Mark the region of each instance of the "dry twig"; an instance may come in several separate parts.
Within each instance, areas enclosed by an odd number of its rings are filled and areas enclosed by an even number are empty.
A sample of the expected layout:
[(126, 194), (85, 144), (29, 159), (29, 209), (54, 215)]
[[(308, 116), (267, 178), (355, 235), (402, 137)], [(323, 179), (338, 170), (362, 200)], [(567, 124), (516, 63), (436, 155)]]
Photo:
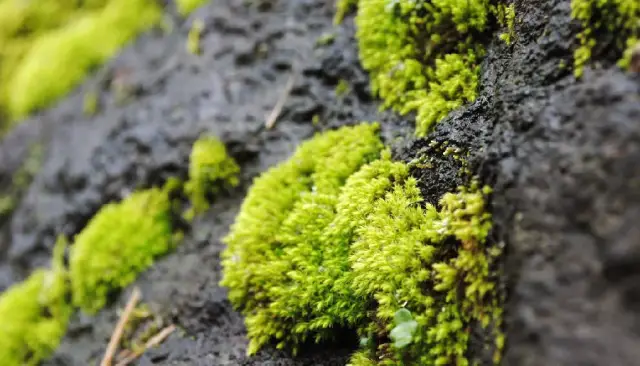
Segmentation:
[(147, 341), (142, 349), (134, 351), (116, 365), (117, 366), (125, 366), (132, 362), (146, 351), (146, 350), (159, 344), (171, 334), (175, 329), (175, 325), (169, 325), (162, 330), (153, 337)]
[(290, 75), (284, 90), (276, 104), (270, 114), (266, 121), (265, 125), (267, 129), (271, 129), (274, 125), (282, 110), (286, 101), (289, 96), (294, 85), (295, 77), (295, 73), (292, 71), (291, 75)]
[(112, 334), (111, 338), (100, 366), (111, 366), (113, 357), (122, 336), (123, 331), (126, 324), (130, 315), (138, 302), (141, 295), (140, 290), (136, 287), (133, 291), (114, 331)]

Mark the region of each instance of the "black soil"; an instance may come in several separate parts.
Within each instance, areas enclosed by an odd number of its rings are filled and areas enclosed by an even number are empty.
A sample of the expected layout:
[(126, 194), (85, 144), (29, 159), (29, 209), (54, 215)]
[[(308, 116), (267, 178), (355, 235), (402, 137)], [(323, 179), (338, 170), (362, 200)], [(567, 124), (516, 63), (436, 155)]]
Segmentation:
[[(574, 78), (570, 66), (578, 27), (570, 20), (570, 0), (516, 1), (516, 41), (508, 47), (493, 34), (482, 68), (480, 96), (474, 103), (454, 112), (425, 139), (413, 139), (411, 119), (377, 111), (379, 104), (369, 93), (367, 74), (359, 66), (352, 16), (339, 27), (332, 26), (333, 2), (314, 0), (245, 1), (215, 0), (186, 19), (176, 19), (175, 33), (151, 32), (141, 37), (65, 100), (29, 119), (0, 143), (0, 189), (7, 190), (12, 174), (18, 170), (33, 142), (45, 147), (45, 162), (11, 216), (0, 222), (0, 291), (26, 277), (33, 268), (47, 264), (57, 234), (76, 235), (102, 204), (122, 198), (135, 189), (161, 183), (171, 176), (185, 176), (191, 144), (203, 132), (219, 135), (242, 166), (242, 187), (222, 195), (206, 214), (196, 220), (177, 251), (160, 260), (137, 280), (146, 301), (157, 314), (181, 327), (165, 343), (142, 356), (138, 365), (344, 365), (355, 346), (346, 331), (342, 343), (309, 348), (297, 357), (270, 348), (247, 358), (244, 319), (230, 306), (224, 289), (219, 287), (221, 238), (227, 233), (251, 180), (266, 168), (287, 158), (301, 141), (317, 131), (357, 122), (379, 120), (383, 125), (383, 135), (398, 159), (432, 158), (431, 168), (413, 168), (427, 201), (435, 203), (441, 195), (470, 179), (460, 174), (461, 162), (443, 154), (443, 146), (455, 146), (468, 155), (470, 171), (495, 188), (491, 204), (495, 227), (492, 239), (505, 245), (504, 276), (507, 347), (503, 365), (639, 365), (640, 355), (640, 180), (640, 76), (625, 74), (610, 64), (611, 55), (595, 55), (595, 60), (603, 60), (598, 70), (587, 70), (581, 81)], [(89, 365), (100, 359), (129, 291), (124, 292), (96, 317), (76, 316), (58, 352), (48, 365)], [(193, 18), (205, 21), (201, 57), (186, 53), (186, 35)], [(273, 130), (263, 127), (291, 74), (296, 78), (293, 89)], [(81, 110), (85, 91), (100, 89), (101, 108), (94, 117), (86, 117)], [(119, 103), (108, 89), (115, 76), (132, 92), (126, 103)], [(350, 85), (344, 96), (334, 90), (341, 79)], [(315, 41), (328, 34), (335, 35), (330, 43), (319, 46)], [(481, 343), (472, 348), (481, 357)]]

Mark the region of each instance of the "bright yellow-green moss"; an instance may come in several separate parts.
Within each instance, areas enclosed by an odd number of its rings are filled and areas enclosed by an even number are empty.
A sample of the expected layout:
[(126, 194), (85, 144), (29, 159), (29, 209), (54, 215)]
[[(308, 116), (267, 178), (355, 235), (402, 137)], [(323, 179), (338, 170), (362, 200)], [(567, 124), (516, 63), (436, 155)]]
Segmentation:
[(348, 12), (354, 8), (357, 4), (359, 0), (336, 0), (336, 12), (334, 16), (334, 24), (336, 25), (341, 24)]
[(492, 9), (488, 0), (361, 0), (358, 4), (358, 13), (356, 17), (357, 33), (362, 64), (370, 73), (373, 92), (383, 99), (385, 108), (391, 108), (402, 114), (416, 111), (416, 134), (421, 137), (427, 134), (432, 126), (454, 109), (475, 99), (478, 81), (479, 59), (484, 53), (482, 45), (476, 39), (487, 28)]
[(201, 19), (196, 19), (193, 23), (188, 35), (187, 44), (187, 49), (191, 54), (198, 55), (202, 52), (200, 44), (200, 40), (201, 34), (204, 29), (204, 23)]
[(119, 203), (113, 203), (103, 206), (87, 225), (76, 237), (70, 253), (70, 269), (73, 304), (88, 313), (94, 313), (105, 305), (109, 295), (133, 282), (139, 273), (152, 265), (154, 259), (170, 250), (173, 246), (171, 226), (170, 202), (166, 190), (155, 188), (134, 193)]
[[(301, 144), (290, 159), (272, 168), (256, 179), (244, 202), (228, 236), (224, 240), (228, 246), (223, 254), (224, 276), (221, 283), (229, 288), (229, 299), (247, 315), (247, 327), (251, 339), (250, 352), (254, 352), (271, 339), (277, 339), (281, 348), (287, 346), (295, 348), (306, 339), (311, 330), (316, 330), (314, 336), (320, 338), (324, 335), (331, 335), (327, 328), (334, 322), (328, 313), (326, 319), (309, 312), (308, 306), (316, 299), (318, 294), (331, 288), (331, 284), (323, 279), (328, 279), (334, 268), (325, 267), (326, 277), (299, 278), (311, 274), (303, 268), (296, 274), (295, 269), (299, 266), (311, 266), (322, 259), (324, 247), (319, 245), (318, 231), (332, 219), (338, 195), (347, 178), (364, 164), (377, 158), (383, 146), (377, 135), (377, 125), (363, 124), (355, 127), (347, 127), (321, 134), (310, 140)], [(298, 290), (300, 305), (290, 308), (285, 308), (292, 300), (290, 291), (295, 289), (298, 280), (319, 286), (314, 292)], [(301, 252), (305, 252), (306, 258), (297, 257)], [(292, 257), (305, 263), (291, 262)], [(312, 308), (322, 308), (321, 304), (316, 304)], [(337, 244), (334, 250), (341, 250)]]
[(44, 155), (43, 147), (37, 143), (30, 147), (28, 154), (19, 170), (13, 175), (11, 183), (4, 192), (0, 192), (0, 223), (10, 216), (18, 203), (21, 197), (27, 189), (33, 178), (40, 168), (42, 163), (43, 153)]
[(204, 136), (196, 141), (193, 146), (190, 159), (189, 174), (189, 179), (185, 186), (185, 192), (191, 200), (192, 207), (186, 214), (190, 220), (196, 214), (206, 211), (209, 206), (209, 196), (218, 192), (219, 188), (223, 186), (235, 187), (239, 184), (238, 174), (240, 169), (235, 160), (228, 155), (224, 144), (218, 138), (211, 136)]
[(14, 285), (0, 296), (0, 358), (3, 366), (37, 365), (54, 351), (65, 333), (68, 321), (73, 309), (66, 301), (68, 290), (67, 275), (62, 263), (62, 258), (64, 247), (64, 241), (60, 240), (56, 246), (52, 268), (47, 270), (36, 270), (24, 282)]
[(496, 16), (499, 22), (503, 27), (507, 27), (507, 31), (500, 34), (499, 38), (503, 40), (507, 45), (511, 45), (514, 39), (515, 35), (515, 20), (516, 16), (514, 3), (507, 6), (503, 4), (498, 4), (495, 10)]
[(618, 64), (624, 68), (628, 67), (631, 55), (631, 48), (640, 37), (640, 2), (636, 0), (571, 0), (572, 17), (581, 21), (583, 29), (578, 36), (580, 45), (574, 54), (574, 73), (578, 78), (582, 75), (584, 66), (588, 63), (592, 55), (592, 51), (597, 43), (597, 37), (602, 34), (608, 34), (613, 35), (616, 49), (624, 52)]
[(194, 11), (194, 10), (202, 5), (208, 1), (206, 0), (176, 0), (176, 4), (179, 12), (183, 15), (186, 15)]
[(111, 0), (104, 8), (70, 21), (62, 27), (43, 34), (33, 41), (14, 74), (7, 82), (7, 86), (4, 91), (10, 113), (13, 118), (19, 118), (38, 108), (43, 107), (75, 86), (91, 68), (100, 64), (112, 56), (128, 41), (138, 33), (154, 25), (160, 20), (161, 12), (157, 2), (153, 0)]
[[(354, 273), (353, 286), (356, 296), (375, 300), (377, 307), (374, 318), (361, 332), (368, 340), (368, 350), (357, 354), (350, 364), (357, 366), (370, 365), (375, 360), (384, 365), (471, 365), (467, 349), (470, 335), (467, 327), (477, 322), (485, 327), (501, 325), (502, 309), (491, 268), (500, 252), (494, 247), (486, 245), (486, 238), (491, 227), (490, 215), (485, 212), (483, 193), (473, 184), (470, 189), (460, 188), (459, 192), (445, 194), (439, 202), (440, 210), (428, 204), (423, 209), (419, 204), (421, 198), (414, 179), (409, 177), (378, 201), (373, 212), (357, 231), (358, 238), (353, 245), (350, 260)], [(494, 361), (499, 363), (502, 335), (496, 331), (494, 338), (496, 352)], [(449, 239), (455, 239), (456, 246), (446, 244)], [(386, 336), (390, 337), (393, 343), (385, 343)]]
[[(336, 329), (346, 328), (357, 329), (362, 338), (363, 349), (352, 356), (352, 365), (432, 365), (467, 364), (468, 327), (477, 322), (484, 326), (501, 324), (501, 306), (495, 285), (493, 262), (499, 252), (485, 243), (491, 224), (490, 215), (484, 211), (484, 194), (475, 186), (442, 196), (439, 209), (423, 202), (416, 180), (410, 176), (408, 164), (391, 161), (389, 152), (382, 147), (371, 125), (361, 125), (321, 134), (301, 146), (291, 159), (271, 169), (255, 181), (226, 240), (228, 247), (223, 254), (224, 277), (222, 284), (228, 287), (231, 302), (245, 314), (250, 344), (249, 353), (255, 352), (268, 342), (296, 351), (306, 341), (320, 342), (334, 337)], [(501, 335), (497, 332), (493, 337), (499, 349)]]

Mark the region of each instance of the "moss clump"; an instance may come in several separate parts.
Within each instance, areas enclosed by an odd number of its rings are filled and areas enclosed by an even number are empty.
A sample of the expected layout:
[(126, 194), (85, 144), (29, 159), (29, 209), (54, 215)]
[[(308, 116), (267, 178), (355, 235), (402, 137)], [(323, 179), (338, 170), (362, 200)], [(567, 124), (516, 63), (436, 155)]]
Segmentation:
[(44, 152), (42, 147), (38, 142), (30, 147), (28, 154), (19, 170), (14, 174), (9, 185), (4, 192), (0, 192), (0, 224), (10, 217), (23, 194), (27, 189), (33, 178), (40, 168), (41, 166)]
[(161, 17), (161, 10), (156, 1), (150, 0), (111, 0), (104, 8), (70, 21), (62, 27), (45, 33), (33, 41), (14, 74), (8, 81), (5, 93), (10, 114), (14, 118), (19, 118), (38, 108), (43, 107), (75, 86), (91, 68), (100, 64), (115, 54), (133, 36), (157, 23)]
[(134, 281), (138, 273), (148, 268), (156, 257), (165, 253), (172, 248), (170, 201), (165, 190), (155, 188), (134, 193), (121, 202), (108, 204), (102, 207), (83, 230), (76, 236), (70, 255), (70, 270), (73, 300), (73, 304), (88, 313), (94, 313), (105, 305), (108, 297), (113, 291), (124, 287)]
[[(357, 329), (363, 340), (363, 349), (352, 356), (353, 365), (385, 365), (418, 364), (422, 365), (467, 364), (468, 328), (475, 322), (500, 327), (501, 310), (493, 272), (494, 249), (484, 244), (491, 226), (490, 215), (484, 212), (484, 195), (476, 186), (443, 196), (439, 209), (429, 204), (424, 205), (415, 179), (410, 176), (408, 164), (391, 161), (389, 151), (381, 152), (381, 145), (370, 126), (362, 125), (366, 132), (350, 128), (319, 135), (301, 146), (291, 159), (273, 168), (256, 180), (226, 240), (228, 247), (223, 254), (224, 277), (222, 283), (229, 288), (231, 302), (245, 313), (250, 342), (249, 353), (253, 353), (268, 342), (275, 342), (278, 348), (290, 348), (295, 352), (306, 341), (320, 342), (334, 337), (337, 328)], [(501, 336), (496, 332), (494, 339), (499, 345)]]
[(212, 194), (216, 194), (221, 186), (235, 187), (239, 184), (238, 174), (240, 169), (235, 160), (228, 155), (224, 144), (218, 138), (211, 136), (204, 136), (196, 141), (193, 146), (190, 159), (189, 174), (189, 179), (185, 186), (185, 192), (190, 199), (192, 207), (186, 214), (188, 218), (192, 218), (195, 214), (203, 212), (207, 210), (209, 206), (209, 202), (208, 197)]
[(515, 11), (515, 5), (511, 4), (507, 6), (503, 4), (498, 4), (495, 11), (498, 21), (503, 27), (507, 27), (507, 31), (500, 34), (499, 38), (503, 40), (507, 45), (511, 45), (515, 37), (515, 20), (516, 16)]
[(59, 240), (55, 250), (52, 268), (47, 270), (38, 270), (32, 273), (28, 279), (9, 288), (0, 298), (0, 359), (5, 366), (36, 365), (54, 352), (65, 333), (68, 321), (73, 309), (66, 301), (68, 290), (67, 276), (62, 263), (62, 257), (65, 241)]
[(597, 46), (597, 35), (607, 34), (614, 36), (614, 48), (619, 51), (625, 50), (618, 64), (624, 68), (628, 67), (631, 57), (631, 50), (633, 46), (640, 38), (640, 3), (636, 0), (571, 0), (572, 17), (580, 21), (583, 28), (578, 37), (580, 45), (574, 54), (574, 73), (578, 78), (582, 75), (584, 67), (591, 58), (593, 49)]
[(187, 15), (208, 1), (206, 0), (176, 0), (176, 5), (180, 14), (185, 15)]
[(365, 0), (359, 2), (356, 21), (361, 63), (370, 73), (373, 92), (383, 99), (385, 108), (391, 108), (400, 113), (417, 112), (416, 123), (416, 134), (423, 137), (433, 125), (453, 110), (475, 99), (478, 82), (479, 61), (485, 52), (478, 40), (487, 28), (493, 9), (487, 0)]
[(336, 0), (336, 12), (334, 16), (334, 25), (339, 25), (343, 21), (345, 16), (354, 8), (355, 8), (359, 0)]
[[(476, 322), (485, 327), (492, 325), (497, 329), (501, 326), (502, 309), (492, 269), (499, 252), (496, 247), (486, 246), (486, 238), (491, 227), (490, 215), (485, 212), (483, 195), (474, 184), (469, 189), (461, 188), (458, 192), (445, 194), (439, 202), (440, 210), (428, 204), (423, 209), (419, 204), (421, 198), (414, 179), (409, 177), (402, 186), (397, 185), (379, 201), (364, 225), (358, 229), (358, 239), (353, 243), (350, 261), (354, 273), (353, 286), (356, 295), (374, 300), (377, 305), (375, 315), (368, 325), (361, 329), (362, 335), (370, 338), (370, 347), (353, 357), (351, 365), (373, 364), (373, 360), (382, 360), (381, 364), (390, 365), (412, 364), (427, 365), (470, 365), (468, 357), (469, 327)], [(495, 361), (499, 362), (503, 338), (497, 330), (494, 335)], [(404, 311), (410, 312), (412, 321), (410, 329), (398, 321), (398, 315)], [(387, 336), (395, 342), (390, 345)]]
[(200, 38), (205, 25), (203, 21), (197, 18), (192, 24), (192, 26), (188, 34), (187, 45), (187, 51), (194, 55), (200, 55), (202, 51), (200, 43)]
[[(335, 321), (329, 313), (322, 319), (316, 311), (306, 312), (305, 308), (322, 292), (332, 288), (328, 280), (336, 271), (341, 272), (340, 268), (325, 267), (323, 271), (312, 279), (299, 278), (309, 273), (301, 268), (299, 273), (294, 270), (300, 266), (312, 266), (306, 261), (322, 261), (324, 250), (333, 250), (322, 243), (319, 232), (334, 216), (334, 209), (340, 189), (348, 178), (364, 164), (377, 158), (382, 148), (382, 144), (377, 135), (377, 125), (362, 124), (354, 127), (347, 127), (321, 134), (299, 146), (294, 155), (287, 161), (272, 168), (256, 179), (243, 204), (229, 235), (224, 239), (228, 246), (223, 255), (224, 276), (221, 284), (229, 288), (229, 299), (247, 315), (247, 327), (251, 339), (250, 352), (254, 352), (271, 339), (277, 339), (280, 347), (290, 346), (295, 349), (314, 331), (318, 339), (330, 335), (329, 328)], [(319, 289), (312, 291), (300, 291), (299, 304), (292, 308), (282, 308), (292, 301), (291, 295), (297, 280), (317, 285)], [(325, 308), (318, 304), (312, 308)], [(308, 258), (299, 257), (304, 252)], [(338, 244), (332, 248), (339, 250)]]

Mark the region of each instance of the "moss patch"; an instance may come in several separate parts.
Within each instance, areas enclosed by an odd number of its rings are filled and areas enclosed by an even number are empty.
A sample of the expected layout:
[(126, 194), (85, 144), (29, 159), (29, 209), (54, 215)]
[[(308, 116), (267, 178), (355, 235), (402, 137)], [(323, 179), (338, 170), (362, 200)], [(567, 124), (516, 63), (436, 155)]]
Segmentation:
[(478, 41), (487, 28), (492, 11), (488, 0), (435, 0), (431, 1), (417, 0), (368, 0), (359, 2), (356, 21), (361, 63), (371, 74), (372, 90), (384, 100), (383, 107), (393, 109), (402, 114), (417, 112), (416, 123), (416, 135), (423, 136), (429, 132), (432, 125), (440, 120), (451, 111), (475, 99), (478, 80), (479, 62), (484, 53), (483, 45)]
[(56, 246), (52, 268), (47, 270), (37, 270), (26, 280), (9, 288), (0, 298), (0, 354), (1, 363), (6, 366), (37, 365), (54, 352), (65, 332), (72, 308), (66, 301), (68, 290), (67, 276), (62, 263), (62, 256), (65, 242), (61, 240)]
[[(119, 49), (139, 33), (162, 22), (162, 8), (157, 0), (62, 0), (50, 1), (45, 4), (37, 1), (1, 0), (0, 5), (0, 72), (0, 114), (4, 114), (10, 123), (0, 123), (0, 134), (5, 131), (14, 123), (35, 110), (48, 106), (77, 85), (87, 73), (116, 54)], [(202, 4), (204, 0), (181, 0), (176, 3), (180, 13), (186, 15)]]
[(176, 5), (178, 9), (178, 10), (182, 15), (186, 15), (190, 13), (199, 7), (207, 2), (207, 0), (176, 0)]
[(112, 56), (129, 40), (139, 32), (149, 28), (160, 20), (161, 10), (153, 0), (111, 0), (104, 8), (70, 21), (62, 27), (45, 33), (34, 40), (26, 52), (14, 74), (7, 82), (7, 89), (3, 92), (6, 96), (9, 112), (13, 118), (21, 118), (37, 108), (43, 107), (75, 86), (91, 68), (100, 64)]
[(133, 282), (138, 274), (149, 267), (157, 256), (164, 254), (172, 248), (172, 240), (170, 202), (167, 193), (163, 190), (155, 188), (134, 193), (121, 202), (108, 204), (102, 207), (81, 233), (76, 236), (70, 255), (70, 269), (72, 288), (73, 304), (88, 313), (95, 313), (105, 305), (109, 295)]
[(572, 17), (582, 23), (582, 30), (578, 37), (580, 45), (574, 54), (574, 74), (578, 77), (582, 75), (584, 67), (592, 57), (593, 51), (598, 44), (598, 40), (605, 35), (613, 36), (614, 49), (620, 54), (621, 58), (618, 63), (622, 68), (627, 68), (630, 62), (633, 47), (640, 39), (640, 3), (636, 0), (571, 0)]
[[(278, 348), (289, 348), (295, 352), (307, 341), (321, 342), (336, 337), (336, 328), (356, 329), (363, 339), (363, 349), (352, 356), (353, 365), (383, 364), (387, 365), (418, 364), (425, 365), (466, 364), (470, 327), (475, 323), (500, 329), (501, 305), (495, 284), (494, 260), (499, 254), (495, 247), (486, 245), (486, 238), (491, 227), (490, 215), (485, 212), (484, 199), (488, 191), (483, 192), (475, 185), (441, 197), (439, 209), (423, 202), (415, 179), (409, 175), (409, 167), (403, 163), (391, 161), (389, 151), (384, 151), (372, 125), (359, 125), (321, 134), (302, 144), (291, 159), (269, 170), (255, 181), (226, 240), (228, 247), (223, 254), (224, 275), (222, 284), (228, 287), (231, 302), (244, 313), (250, 341), (249, 353), (255, 352), (268, 342), (275, 342)], [(492, 337), (498, 362), (500, 354), (501, 336), (497, 331)]]
[(8, 187), (0, 193), (0, 225), (4, 223), (11, 215), (22, 197), (28, 188), (35, 175), (41, 167), (44, 152), (42, 146), (36, 143), (30, 147), (27, 157), (18, 171), (14, 174)]
[(217, 193), (221, 187), (233, 187), (237, 186), (239, 182), (238, 175), (240, 169), (236, 162), (228, 155), (224, 144), (218, 138), (211, 136), (204, 136), (197, 140), (193, 146), (190, 159), (189, 175), (189, 179), (185, 185), (185, 192), (189, 198), (192, 205), (191, 209), (186, 212), (187, 219), (192, 219), (194, 215), (206, 211), (209, 206), (209, 199), (211, 195)]

